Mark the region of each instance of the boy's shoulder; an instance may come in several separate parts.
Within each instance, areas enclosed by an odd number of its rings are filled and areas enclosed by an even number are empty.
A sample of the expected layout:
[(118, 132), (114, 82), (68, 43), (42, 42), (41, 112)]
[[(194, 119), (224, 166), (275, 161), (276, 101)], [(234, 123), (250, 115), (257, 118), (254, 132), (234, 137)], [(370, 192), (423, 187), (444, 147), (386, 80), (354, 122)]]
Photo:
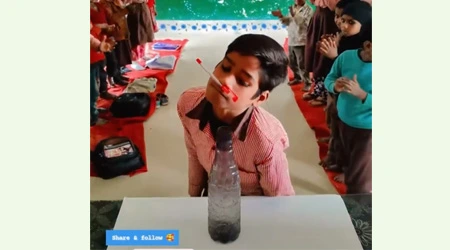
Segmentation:
[(253, 110), (252, 118), (255, 125), (255, 131), (249, 131), (250, 134), (254, 134), (261, 142), (268, 143), (266, 142), (273, 143), (281, 140), (284, 146), (288, 147), (289, 143), (287, 134), (281, 122), (272, 114), (267, 111), (262, 107), (258, 107)]
[(194, 87), (187, 90), (182, 93), (179, 98), (177, 105), (177, 109), (179, 113), (183, 115), (187, 113), (193, 109), (196, 105), (200, 103), (200, 102), (205, 96), (206, 91), (206, 87), (202, 86), (204, 87)]

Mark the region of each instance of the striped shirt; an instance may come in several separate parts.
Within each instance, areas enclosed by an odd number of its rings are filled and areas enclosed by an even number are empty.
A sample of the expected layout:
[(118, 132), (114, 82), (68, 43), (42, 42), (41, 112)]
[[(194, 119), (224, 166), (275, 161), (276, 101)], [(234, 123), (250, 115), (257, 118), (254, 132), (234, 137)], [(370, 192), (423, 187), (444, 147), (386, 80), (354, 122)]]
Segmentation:
[[(241, 192), (243, 196), (286, 196), (295, 194), (290, 178), (287, 159), (284, 151), (289, 145), (288, 137), (281, 123), (272, 115), (260, 107), (247, 109), (239, 124), (234, 125), (233, 146), (235, 161), (239, 169), (241, 184)], [(211, 170), (215, 156), (215, 140), (209, 124), (211, 105), (205, 98), (205, 87), (197, 87), (185, 91), (180, 97), (177, 107), (178, 114), (184, 128), (185, 140), (188, 156), (189, 196), (200, 196), (207, 187), (208, 174)]]

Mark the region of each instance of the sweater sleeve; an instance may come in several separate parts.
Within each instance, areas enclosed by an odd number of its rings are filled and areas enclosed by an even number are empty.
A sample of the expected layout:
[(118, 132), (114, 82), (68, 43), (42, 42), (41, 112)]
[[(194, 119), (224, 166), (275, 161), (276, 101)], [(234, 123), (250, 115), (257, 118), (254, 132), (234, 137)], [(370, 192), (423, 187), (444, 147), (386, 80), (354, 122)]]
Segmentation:
[(331, 93), (335, 93), (334, 89), (335, 83), (338, 78), (342, 76), (341, 67), (342, 60), (342, 56), (337, 56), (339, 57), (335, 59), (332, 67), (329, 73), (325, 79), (324, 84), (327, 90)]
[(366, 99), (362, 102), (364, 107), (371, 108), (372, 108), (372, 95), (371, 93), (367, 93), (367, 95)]

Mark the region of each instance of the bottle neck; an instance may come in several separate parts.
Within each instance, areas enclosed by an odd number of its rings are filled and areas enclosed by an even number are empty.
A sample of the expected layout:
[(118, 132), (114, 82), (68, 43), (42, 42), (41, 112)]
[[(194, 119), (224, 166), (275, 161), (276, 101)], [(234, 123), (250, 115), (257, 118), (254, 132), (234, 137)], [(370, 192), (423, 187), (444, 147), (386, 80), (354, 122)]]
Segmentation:
[(215, 161), (215, 165), (222, 165), (229, 166), (234, 165), (234, 158), (233, 151), (231, 148), (227, 150), (221, 149), (216, 149)]

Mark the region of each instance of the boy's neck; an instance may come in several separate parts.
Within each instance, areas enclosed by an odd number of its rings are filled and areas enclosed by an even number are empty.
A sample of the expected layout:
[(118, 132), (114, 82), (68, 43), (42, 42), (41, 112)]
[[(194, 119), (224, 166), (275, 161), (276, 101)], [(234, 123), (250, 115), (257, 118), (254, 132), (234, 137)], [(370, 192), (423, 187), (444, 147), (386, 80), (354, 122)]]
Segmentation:
[(236, 119), (242, 115), (247, 109), (245, 109), (241, 111), (225, 110), (221, 109), (221, 110), (214, 108), (214, 106), (212, 107), (213, 113), (213, 115), (219, 120), (227, 124), (232, 124), (235, 120)]

